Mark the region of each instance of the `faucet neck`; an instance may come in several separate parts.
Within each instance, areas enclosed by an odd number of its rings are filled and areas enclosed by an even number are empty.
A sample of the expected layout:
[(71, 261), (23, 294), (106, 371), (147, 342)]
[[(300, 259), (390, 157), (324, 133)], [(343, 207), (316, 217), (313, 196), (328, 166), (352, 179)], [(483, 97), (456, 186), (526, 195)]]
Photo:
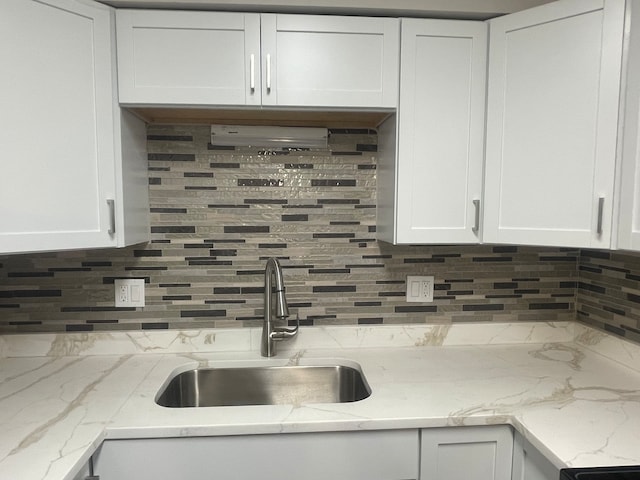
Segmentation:
[[(269, 258), (265, 268), (264, 291), (264, 316), (261, 351), (263, 356), (271, 356), (275, 355), (275, 340), (280, 340), (296, 334), (291, 332), (286, 329), (273, 327), (274, 317), (281, 319), (285, 319), (289, 316), (289, 312), (285, 294), (285, 290), (282, 271), (279, 261), (275, 258)], [(275, 290), (272, 283), (275, 278)], [(275, 306), (274, 303), (274, 293), (275, 295)]]
[[(271, 285), (272, 276), (276, 277), (275, 278), (276, 284), (276, 290), (284, 290), (284, 283), (282, 273), (282, 269), (280, 264), (277, 258), (270, 257), (267, 261), (265, 269), (265, 287), (267, 284)], [(267, 293), (265, 290), (265, 294)]]

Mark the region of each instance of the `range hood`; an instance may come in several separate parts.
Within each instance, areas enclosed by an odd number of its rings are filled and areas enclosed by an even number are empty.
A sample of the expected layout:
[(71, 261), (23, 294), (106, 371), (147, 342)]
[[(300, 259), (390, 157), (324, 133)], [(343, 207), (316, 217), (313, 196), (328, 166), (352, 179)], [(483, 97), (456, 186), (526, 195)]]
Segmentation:
[(211, 125), (211, 144), (218, 146), (245, 146), (268, 147), (291, 147), (326, 148), (328, 140), (328, 128), (304, 127), (257, 126), (231, 125)]

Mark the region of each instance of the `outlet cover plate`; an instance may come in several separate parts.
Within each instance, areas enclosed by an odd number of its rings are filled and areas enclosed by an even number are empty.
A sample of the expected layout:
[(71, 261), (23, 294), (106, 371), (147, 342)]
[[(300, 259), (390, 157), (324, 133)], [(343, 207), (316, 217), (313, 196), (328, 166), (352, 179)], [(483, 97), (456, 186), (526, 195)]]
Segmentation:
[(434, 276), (407, 276), (406, 285), (406, 302), (413, 302), (428, 303), (433, 302), (434, 280)]
[(145, 279), (114, 279), (115, 293), (115, 307), (145, 307)]

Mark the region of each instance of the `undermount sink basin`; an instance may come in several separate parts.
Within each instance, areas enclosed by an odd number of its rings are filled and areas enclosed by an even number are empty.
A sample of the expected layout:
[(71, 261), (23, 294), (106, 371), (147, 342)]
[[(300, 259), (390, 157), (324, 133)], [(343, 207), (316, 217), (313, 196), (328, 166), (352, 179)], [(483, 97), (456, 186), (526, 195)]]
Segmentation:
[(364, 376), (357, 368), (340, 365), (316, 365), (312, 366), (269, 366), (230, 368), (199, 368), (186, 371), (173, 376), (160, 391), (155, 402), (161, 406), (178, 408), (189, 407), (264, 405), (288, 404), (335, 403), (355, 402), (370, 397), (371, 391)]

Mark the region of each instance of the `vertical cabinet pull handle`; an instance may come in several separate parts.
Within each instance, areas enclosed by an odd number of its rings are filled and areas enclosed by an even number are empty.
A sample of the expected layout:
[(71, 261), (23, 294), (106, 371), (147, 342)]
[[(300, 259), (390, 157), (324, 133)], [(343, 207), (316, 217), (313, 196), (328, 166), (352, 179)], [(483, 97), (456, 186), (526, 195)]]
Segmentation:
[(251, 92), (255, 92), (255, 55), (251, 53), (250, 58), (250, 88)]
[(111, 199), (107, 199), (107, 203), (109, 208), (109, 227), (108, 234), (110, 235), (114, 235), (116, 231), (115, 212), (115, 200)]
[(480, 223), (480, 200), (476, 199), (473, 202), (473, 203), (475, 207), (475, 216), (474, 225), (472, 229), (472, 232), (477, 235), (479, 231)]
[(271, 55), (267, 53), (266, 60), (266, 84), (267, 92), (270, 92), (271, 88)]
[(603, 223), (604, 205), (605, 199), (604, 197), (600, 197), (598, 203), (597, 229), (597, 233), (598, 235), (602, 235), (603, 231)]

